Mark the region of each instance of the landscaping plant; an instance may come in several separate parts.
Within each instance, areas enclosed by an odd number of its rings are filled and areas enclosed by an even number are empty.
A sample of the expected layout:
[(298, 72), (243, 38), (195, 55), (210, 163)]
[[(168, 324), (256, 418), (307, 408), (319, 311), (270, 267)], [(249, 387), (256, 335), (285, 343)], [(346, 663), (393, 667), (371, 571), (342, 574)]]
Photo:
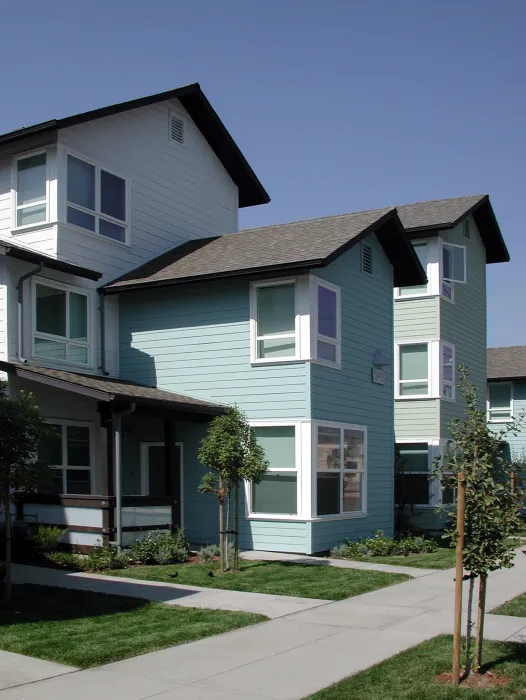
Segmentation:
[(160, 533), (155, 535), (149, 534), (136, 540), (125, 552), (127, 558), (137, 564), (170, 564), (181, 563), (187, 560), (190, 550), (189, 544), (184, 534), (184, 529), (178, 529), (175, 533), (168, 532)]
[[(229, 408), (225, 414), (217, 417), (212, 421), (199, 451), (199, 458), (202, 464), (210, 470), (203, 478), (199, 487), (200, 493), (213, 493), (216, 497), (219, 507), (219, 523), (220, 567), (222, 572), (229, 568), (228, 555), (230, 503), (232, 490), (235, 496), (234, 525), (234, 568), (238, 570), (239, 560), (239, 543), (238, 539), (239, 521), (239, 498), (240, 484), (245, 480), (256, 484), (260, 482), (267, 471), (269, 465), (262, 447), (257, 443), (255, 435), (243, 413), (236, 408)], [(225, 521), (225, 507), (227, 516)]]
[[(436, 475), (441, 479), (441, 489), (455, 490), (460, 474), (465, 484), (465, 500), (463, 566), (473, 577), (479, 577), (479, 593), (476, 650), (474, 668), (480, 670), (482, 663), (483, 637), (488, 572), (513, 566), (514, 552), (505, 540), (518, 531), (520, 524), (520, 512), (523, 502), (523, 495), (515, 483), (513, 466), (505, 459), (503, 447), (505, 438), (510, 433), (517, 434), (524, 420), (523, 414), (505, 429), (495, 433), (488, 428), (485, 411), (478, 406), (476, 387), (468, 381), (468, 372), (462, 365), (459, 369), (459, 393), (465, 402), (465, 414), (463, 418), (453, 420), (450, 425), (452, 440), (451, 448), (437, 461)], [(452, 522), (443, 536), (453, 542), (457, 542), (457, 513), (452, 509), (447, 510)], [(466, 673), (469, 672), (470, 657), (469, 650)]]
[(333, 548), (329, 554), (333, 557), (347, 557), (354, 558), (359, 557), (407, 556), (411, 554), (430, 553), (437, 551), (438, 545), (434, 540), (419, 536), (408, 535), (399, 539), (391, 538), (385, 536), (382, 530), (377, 530), (372, 538), (362, 538), (357, 541), (345, 539), (343, 543)]
[(49, 476), (49, 471), (38, 458), (40, 447), (49, 430), (42, 418), (31, 394), (21, 391), (13, 398), (9, 397), (7, 384), (0, 381), (0, 502), (3, 510), (5, 521), (5, 599), (11, 602), (12, 532), (11, 518), (12, 500), (14, 492), (30, 492), (36, 490), (38, 486), (44, 484)]
[(31, 538), (37, 550), (45, 552), (51, 552), (57, 549), (67, 532), (67, 528), (63, 528), (58, 526), (48, 525), (44, 525), (40, 524)]

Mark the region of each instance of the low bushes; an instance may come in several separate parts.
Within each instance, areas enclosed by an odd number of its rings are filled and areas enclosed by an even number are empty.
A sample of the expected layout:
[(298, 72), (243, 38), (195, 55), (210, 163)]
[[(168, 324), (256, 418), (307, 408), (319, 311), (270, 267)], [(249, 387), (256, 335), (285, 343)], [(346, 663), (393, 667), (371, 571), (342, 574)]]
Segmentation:
[(434, 540), (419, 536), (410, 535), (398, 540), (393, 538), (386, 537), (382, 531), (378, 530), (373, 537), (367, 538), (362, 538), (357, 541), (352, 541), (346, 538), (343, 543), (333, 548), (330, 553), (332, 557), (342, 558), (346, 557), (350, 558), (369, 557), (398, 556), (407, 556), (411, 554), (419, 554), (436, 552), (438, 549), (438, 545)]
[(67, 532), (67, 528), (50, 525), (43, 525), (41, 524), (31, 536), (31, 539), (36, 549), (43, 552), (50, 552), (56, 550), (59, 545), (61, 544), (64, 537)]

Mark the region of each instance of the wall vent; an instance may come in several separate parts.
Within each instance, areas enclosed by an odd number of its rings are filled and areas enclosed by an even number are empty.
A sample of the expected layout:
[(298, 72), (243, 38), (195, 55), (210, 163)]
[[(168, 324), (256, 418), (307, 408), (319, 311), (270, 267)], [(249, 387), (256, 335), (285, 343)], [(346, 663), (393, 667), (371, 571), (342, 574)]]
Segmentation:
[(362, 244), (362, 268), (363, 272), (370, 274), (374, 273), (373, 272), (373, 247), (367, 244)]
[(464, 237), (469, 240), (471, 237), (470, 219), (465, 219), (463, 223), (463, 229)]
[(184, 121), (176, 116), (171, 114), (170, 117), (170, 140), (179, 144), (184, 145)]

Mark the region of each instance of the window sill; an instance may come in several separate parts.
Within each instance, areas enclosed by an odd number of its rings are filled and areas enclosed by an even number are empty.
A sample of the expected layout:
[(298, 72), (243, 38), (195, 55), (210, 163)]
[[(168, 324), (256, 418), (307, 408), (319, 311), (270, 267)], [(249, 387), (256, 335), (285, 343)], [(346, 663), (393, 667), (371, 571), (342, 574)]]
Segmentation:
[(245, 520), (250, 521), (266, 521), (271, 520), (275, 521), (292, 522), (305, 522), (309, 519), (307, 519), (298, 515), (267, 514), (259, 514), (252, 514), (245, 516)]
[(311, 518), (310, 520), (313, 522), (320, 522), (337, 520), (360, 519), (368, 517), (368, 513), (364, 512), (357, 512), (355, 513), (348, 513), (331, 515), (317, 516)]
[(291, 364), (305, 362), (309, 360), (307, 359), (301, 358), (285, 358), (273, 360), (267, 359), (251, 359), (250, 364), (253, 366), (278, 365), (279, 364)]
[(425, 298), (429, 298), (434, 297), (440, 295), (428, 293), (420, 293), (422, 294), (407, 295), (399, 296), (395, 296), (395, 302), (408, 300), (412, 300)]
[(97, 375), (98, 371), (94, 364), (85, 364), (70, 362), (62, 360), (52, 360), (33, 355), (30, 359), (34, 365), (51, 369), (64, 369), (74, 371), (84, 371), (85, 373)]
[(66, 221), (62, 221), (64, 222), (59, 222), (61, 225), (71, 230), (88, 236), (96, 240), (105, 242), (116, 246), (121, 248), (128, 249), (132, 246), (130, 241), (125, 242), (116, 240), (102, 235), (84, 228), (77, 226)]
[(490, 424), (504, 424), (513, 423), (515, 419), (513, 417), (511, 418), (495, 420), (489, 419), (486, 421)]
[(410, 401), (421, 400), (425, 400), (438, 399), (441, 397), (438, 397), (430, 395), (409, 395), (407, 396), (396, 396), (395, 399), (397, 401), (405, 401), (412, 400)]
[(36, 223), (24, 226), (16, 227), (11, 230), (11, 235), (15, 236), (52, 227), (58, 224), (58, 221), (54, 220), (55, 221), (48, 221)]
[(311, 362), (318, 365), (330, 368), (340, 370), (342, 369), (342, 364), (340, 363), (334, 363), (329, 361), (318, 359), (313, 359), (309, 361)]

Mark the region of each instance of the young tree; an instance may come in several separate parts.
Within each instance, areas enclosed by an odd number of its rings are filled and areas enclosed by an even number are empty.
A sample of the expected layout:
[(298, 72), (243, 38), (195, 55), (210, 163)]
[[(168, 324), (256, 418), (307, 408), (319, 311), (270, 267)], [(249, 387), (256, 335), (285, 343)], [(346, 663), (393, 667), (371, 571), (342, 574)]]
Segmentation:
[[(523, 414), (504, 430), (494, 432), (488, 428), (485, 411), (478, 407), (476, 387), (467, 380), (469, 375), (465, 366), (459, 366), (459, 393), (465, 401), (465, 414), (463, 418), (453, 420), (450, 426), (453, 447), (437, 463), (437, 474), (441, 480), (441, 489), (455, 490), (459, 478), (464, 482), (465, 502), (464, 529), (463, 565), (472, 577), (479, 577), (479, 591), (475, 669), (479, 670), (482, 663), (483, 635), (488, 572), (513, 566), (514, 553), (505, 541), (518, 530), (523, 496), (514, 483), (512, 465), (503, 457), (503, 445), (506, 435), (519, 432), (524, 419)], [(452, 520), (444, 536), (453, 542), (457, 541), (459, 525), (456, 512), (447, 511)]]
[(33, 491), (46, 480), (47, 471), (37, 457), (41, 441), (45, 438), (49, 429), (41, 417), (32, 395), (22, 391), (14, 398), (9, 398), (6, 382), (0, 382), (0, 500), (5, 520), (5, 597), (8, 603), (11, 599), (12, 561), (12, 535), (11, 516), (12, 496), (14, 492)]
[[(234, 407), (228, 409), (225, 414), (217, 417), (213, 420), (203, 441), (198, 455), (201, 463), (211, 470), (202, 479), (199, 489), (201, 493), (215, 493), (219, 506), (219, 531), (221, 572), (228, 568), (228, 557), (230, 498), (233, 489), (235, 493), (234, 555), (234, 568), (238, 569), (239, 549), (238, 533), (239, 517), (239, 499), (240, 483), (246, 480), (258, 484), (267, 471), (269, 465), (263, 449), (257, 442), (253, 431), (243, 413)], [(225, 503), (227, 507), (227, 516), (225, 525), (224, 511)]]

